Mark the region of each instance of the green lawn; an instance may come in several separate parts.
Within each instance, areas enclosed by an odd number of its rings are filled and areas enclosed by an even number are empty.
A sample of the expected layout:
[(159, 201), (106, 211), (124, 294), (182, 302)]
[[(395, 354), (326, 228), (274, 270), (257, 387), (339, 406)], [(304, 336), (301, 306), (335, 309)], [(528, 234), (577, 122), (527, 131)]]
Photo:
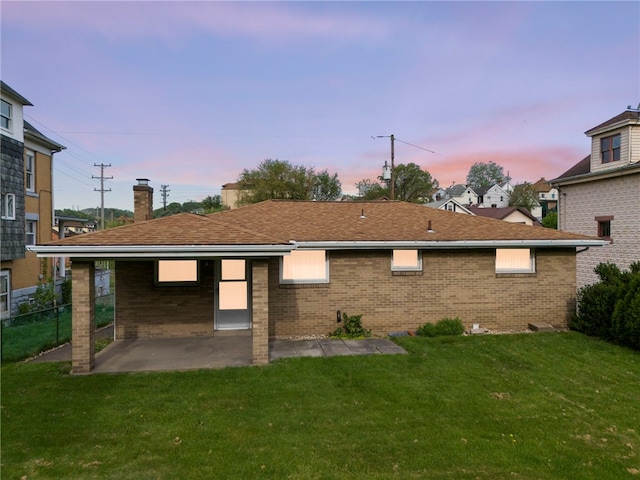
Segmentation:
[(640, 479), (640, 354), (575, 333), (397, 339), (410, 355), (286, 359), (267, 366), (185, 372), (68, 376), (69, 364), (11, 364), (2, 366), (2, 479), (347, 479)]

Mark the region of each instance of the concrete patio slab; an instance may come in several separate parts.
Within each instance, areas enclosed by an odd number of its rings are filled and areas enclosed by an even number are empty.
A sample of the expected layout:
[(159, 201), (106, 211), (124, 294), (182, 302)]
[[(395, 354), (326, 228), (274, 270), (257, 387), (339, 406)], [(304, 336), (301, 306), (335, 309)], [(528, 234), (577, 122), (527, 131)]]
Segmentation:
[[(194, 337), (186, 338), (115, 341), (96, 355), (93, 373), (108, 373), (205, 369), (252, 365), (252, 336), (244, 332), (229, 332), (213, 337)], [(292, 340), (277, 339), (269, 341), (269, 353), (270, 361), (286, 358), (303, 357), (319, 357), (347, 355), (402, 354), (407, 352), (389, 339), (379, 338), (371, 338), (359, 340), (324, 339)], [(71, 361), (71, 345), (67, 344), (59, 348), (45, 353), (30, 361), (36, 362)], [(100, 331), (98, 335), (103, 339), (113, 335), (112, 327)]]

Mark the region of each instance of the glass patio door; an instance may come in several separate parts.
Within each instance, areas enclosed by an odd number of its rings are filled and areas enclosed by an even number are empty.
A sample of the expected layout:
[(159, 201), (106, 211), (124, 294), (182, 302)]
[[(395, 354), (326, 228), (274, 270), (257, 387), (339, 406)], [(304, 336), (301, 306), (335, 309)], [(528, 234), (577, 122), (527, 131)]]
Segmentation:
[(215, 276), (215, 312), (214, 329), (219, 330), (230, 330), (247, 329), (251, 328), (250, 319), (250, 305), (248, 263), (245, 259), (223, 259), (216, 261)]

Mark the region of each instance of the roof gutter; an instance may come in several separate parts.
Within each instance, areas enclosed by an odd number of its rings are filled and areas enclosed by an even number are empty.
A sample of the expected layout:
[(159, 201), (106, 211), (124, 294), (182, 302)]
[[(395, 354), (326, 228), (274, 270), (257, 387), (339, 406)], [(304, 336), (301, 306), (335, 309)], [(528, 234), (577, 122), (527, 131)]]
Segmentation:
[(288, 254), (297, 247), (291, 244), (282, 244), (280, 245), (156, 245), (151, 246), (147, 245), (124, 246), (118, 245), (109, 246), (49, 245), (40, 245), (28, 246), (27, 250), (34, 252), (40, 257), (51, 257), (62, 256), (72, 258), (184, 258), (235, 256), (249, 257), (282, 256)]
[(603, 246), (610, 242), (604, 240), (596, 239), (590, 240), (480, 240), (458, 241), (375, 241), (359, 242), (355, 241), (299, 242), (291, 241), (299, 248), (334, 250), (359, 248), (360, 249), (420, 249), (427, 250), (473, 248), (535, 248), (548, 247), (563, 248), (580, 247)]

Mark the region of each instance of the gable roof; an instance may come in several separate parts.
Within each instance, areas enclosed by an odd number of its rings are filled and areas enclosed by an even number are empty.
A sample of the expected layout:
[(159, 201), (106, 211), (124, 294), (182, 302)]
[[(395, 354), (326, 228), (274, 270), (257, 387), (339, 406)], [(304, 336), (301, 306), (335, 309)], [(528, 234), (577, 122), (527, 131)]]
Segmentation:
[(429, 203), (423, 204), (423, 206), (436, 209), (440, 209), (447, 204), (454, 204), (456, 208), (468, 214), (473, 215), (473, 213), (469, 210), (468, 206), (463, 205), (462, 203), (457, 200), (453, 198), (444, 199), (435, 201)]
[(371, 202), (316, 202), (271, 200), (204, 216), (185, 213), (96, 232), (28, 248), (42, 256), (64, 255), (84, 258), (221, 256), (226, 254), (274, 256), (286, 254), (296, 248), (356, 249), (363, 248), (494, 248), (501, 246), (538, 246), (555, 247), (598, 246), (607, 243), (596, 238), (548, 229), (543, 229), (486, 218), (463, 215), (452, 212), (427, 208), (421, 205), (395, 201)]
[(47, 137), (38, 130), (31, 124), (28, 121), (24, 120), (24, 132), (26, 135), (31, 137), (34, 141), (38, 141), (44, 144), (48, 148), (53, 151), (58, 152), (67, 148)]
[(33, 106), (33, 104), (23, 96), (16, 91), (3, 81), (0, 80), (0, 89), (3, 94), (14, 99), (18, 101), (25, 106)]
[(544, 177), (542, 177), (532, 185), (533, 190), (537, 192), (549, 192), (552, 188), (550, 184), (548, 183)]
[(476, 206), (472, 206), (468, 208), (476, 215), (501, 220), (503, 220), (515, 212), (519, 212), (533, 221), (534, 225), (538, 226), (542, 225), (540, 223), (526, 208), (513, 206), (508, 207), (486, 208)]

